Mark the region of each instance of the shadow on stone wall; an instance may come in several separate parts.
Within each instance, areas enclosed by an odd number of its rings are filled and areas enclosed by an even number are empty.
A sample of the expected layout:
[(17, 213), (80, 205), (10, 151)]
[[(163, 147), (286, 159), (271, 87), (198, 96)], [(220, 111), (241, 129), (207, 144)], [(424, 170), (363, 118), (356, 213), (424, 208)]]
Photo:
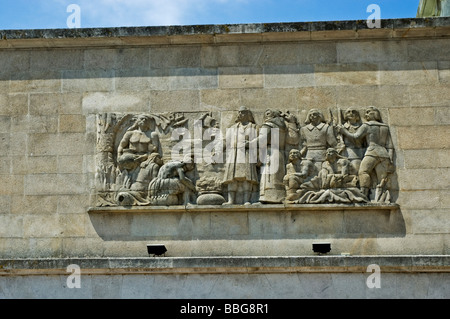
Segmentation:
[(243, 240), (298, 239), (333, 238), (381, 238), (404, 237), (406, 233), (405, 221), (399, 208), (388, 209), (366, 208), (368, 207), (348, 209), (341, 207), (333, 210), (328, 209), (324, 210), (313, 209), (307, 210), (279, 209), (283, 211), (244, 210), (240, 209), (226, 211), (202, 210), (156, 210), (151, 212), (113, 211), (90, 211), (89, 215), (93, 226), (98, 235), (105, 241), (138, 241), (169, 240), (180, 241), (203, 240)]

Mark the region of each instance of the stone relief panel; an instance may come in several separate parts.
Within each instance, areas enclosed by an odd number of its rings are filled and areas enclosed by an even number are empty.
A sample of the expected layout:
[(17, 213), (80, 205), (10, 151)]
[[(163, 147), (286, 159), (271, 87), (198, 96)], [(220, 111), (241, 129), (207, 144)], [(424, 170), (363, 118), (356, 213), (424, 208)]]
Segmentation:
[(363, 109), (351, 108), (337, 111), (337, 120), (331, 110), (328, 118), (318, 109), (309, 110), (304, 120), (288, 111), (268, 109), (257, 117), (251, 110), (243, 106), (237, 111), (201, 113), (129, 114), (111, 113), (97, 114), (96, 184), (97, 206), (165, 206), (208, 205), (329, 204), (392, 203), (390, 179), (395, 172), (393, 145), (389, 126), (383, 122), (380, 111), (374, 107)]

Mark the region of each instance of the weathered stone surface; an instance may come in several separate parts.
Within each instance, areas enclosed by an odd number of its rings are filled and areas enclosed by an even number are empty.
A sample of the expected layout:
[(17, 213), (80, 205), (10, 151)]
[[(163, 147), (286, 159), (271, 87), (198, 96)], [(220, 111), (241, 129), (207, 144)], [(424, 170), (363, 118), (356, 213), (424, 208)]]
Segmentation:
[[(311, 242), (316, 239), (332, 240), (335, 254), (348, 251), (354, 254), (400, 254), (448, 253), (449, 244), (445, 213), (450, 207), (448, 184), (449, 64), (448, 18), (383, 20), (381, 29), (369, 29), (365, 21), (258, 24), (215, 26), (187, 26), (61, 30), (21, 30), (0, 31), (0, 147), (0, 199), (2, 223), (0, 241), (1, 255), (10, 257), (89, 256), (145, 256), (146, 235), (156, 242), (166, 239), (174, 256), (305, 254), (312, 255)], [(192, 114), (211, 113), (223, 130), (232, 125), (237, 111), (243, 105), (252, 110), (257, 124), (263, 124), (265, 109), (291, 111), (303, 127), (309, 110), (318, 108), (330, 123), (330, 109), (337, 120), (337, 110), (354, 106), (360, 111), (375, 105), (390, 129), (396, 154), (394, 161), (397, 169), (393, 177), (392, 196), (400, 206), (400, 211), (371, 214), (363, 210), (287, 211), (283, 210), (263, 211), (255, 205), (250, 212), (194, 212), (183, 206), (173, 211), (166, 208), (157, 214), (116, 215), (102, 224), (86, 211), (96, 205), (97, 141), (97, 113), (159, 114), (170, 112), (195, 120)], [(106, 240), (98, 235), (109, 232), (128, 239), (136, 235), (140, 240)], [(154, 218), (164, 224), (146, 224)], [(320, 287), (326, 287), (327, 280), (321, 279)]]

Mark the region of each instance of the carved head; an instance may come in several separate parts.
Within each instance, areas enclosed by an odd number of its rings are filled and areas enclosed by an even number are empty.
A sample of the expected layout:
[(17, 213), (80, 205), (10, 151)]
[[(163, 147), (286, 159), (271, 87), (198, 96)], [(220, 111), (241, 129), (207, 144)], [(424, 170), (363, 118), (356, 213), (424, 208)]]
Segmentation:
[(182, 160), (183, 166), (185, 171), (190, 171), (194, 169), (195, 167), (194, 155), (192, 154), (188, 154), (184, 156), (183, 161)]
[(274, 118), (281, 117), (281, 112), (276, 110), (268, 109), (267, 109), (264, 114), (264, 120), (266, 121)]
[(160, 154), (158, 153), (151, 153), (148, 158), (148, 161), (151, 162), (155, 163), (160, 166), (162, 166), (164, 164)]
[(241, 106), (239, 110), (238, 111), (237, 120), (234, 122), (250, 122), (254, 124), (255, 124), (255, 121), (252, 112), (244, 106)]
[(333, 162), (338, 158), (342, 158), (339, 154), (337, 150), (334, 148), (328, 148), (326, 152), (326, 159), (329, 161)]
[(315, 124), (324, 123), (326, 122), (323, 114), (320, 110), (316, 109), (311, 109), (308, 113), (306, 119), (305, 124)]
[(375, 121), (382, 122), (380, 111), (375, 107), (373, 106), (371, 106), (367, 108), (365, 112), (365, 119), (368, 121)]
[(347, 121), (351, 123), (351, 124), (355, 124), (361, 122), (361, 118), (360, 114), (358, 110), (352, 107), (351, 107), (344, 111), (344, 121)]
[(301, 160), (301, 152), (297, 149), (292, 149), (289, 153), (289, 161), (292, 162), (296, 161), (297, 160)]
[(129, 130), (129, 131), (139, 129), (145, 132), (145, 131), (154, 130), (155, 128), (156, 123), (155, 119), (151, 116), (143, 114), (142, 114), (138, 116), (137, 117), (134, 124)]

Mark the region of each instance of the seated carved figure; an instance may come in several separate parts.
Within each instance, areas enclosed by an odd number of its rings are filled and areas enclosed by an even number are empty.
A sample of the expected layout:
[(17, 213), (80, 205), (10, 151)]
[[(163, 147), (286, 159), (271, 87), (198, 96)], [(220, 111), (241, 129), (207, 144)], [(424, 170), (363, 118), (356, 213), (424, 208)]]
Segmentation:
[(326, 159), (323, 163), (318, 175), (313, 177), (310, 181), (303, 183), (297, 193), (298, 200), (294, 203), (307, 204), (316, 204), (339, 203), (345, 204), (354, 203), (363, 203), (367, 202), (367, 197), (357, 188), (358, 176), (349, 174), (350, 162), (349, 160), (339, 155), (337, 150), (333, 148), (328, 148), (326, 154)]
[(155, 121), (152, 117), (144, 115), (140, 115), (136, 120), (134, 124), (124, 135), (119, 144), (117, 151), (117, 157), (118, 167), (120, 171), (120, 180), (121, 178), (123, 188), (131, 189), (132, 185), (136, 180), (140, 170), (140, 165), (147, 160), (152, 153), (159, 153), (160, 148), (159, 135), (154, 131), (155, 127)]
[(302, 160), (300, 151), (296, 149), (292, 149), (289, 153), (289, 162), (286, 166), (286, 174), (283, 180), (286, 190), (286, 200), (290, 201), (298, 199), (297, 190), (300, 189), (302, 184), (306, 182), (311, 175), (314, 165), (312, 161), (306, 160)]
[(130, 188), (121, 187), (118, 192), (116, 196), (116, 200), (118, 204), (123, 206), (140, 205), (149, 205), (150, 203), (147, 198), (149, 185), (152, 180), (157, 177), (160, 167), (164, 164), (159, 153), (152, 153), (145, 162), (141, 163), (139, 168), (137, 171), (138, 173), (135, 181), (132, 183)]
[(160, 168), (164, 164), (159, 153), (152, 153), (145, 162), (141, 163), (140, 166), (139, 173), (137, 174), (136, 181), (132, 184), (130, 190), (134, 191), (148, 192), (149, 183), (155, 178), (156, 178), (159, 172)]
[(357, 183), (357, 176), (353, 175), (349, 175), (350, 167), (350, 161), (346, 158), (339, 155), (337, 150), (333, 148), (328, 148), (326, 155), (326, 161), (322, 163), (322, 168), (319, 174), (321, 181), (321, 189), (337, 188), (356, 187)]
[(195, 167), (193, 156), (186, 156), (182, 161), (173, 161), (163, 165), (160, 169), (157, 177), (150, 182), (149, 187), (149, 196), (151, 205), (164, 206), (193, 204), (195, 201), (196, 186), (193, 180), (187, 176), (189, 172), (193, 171)]

